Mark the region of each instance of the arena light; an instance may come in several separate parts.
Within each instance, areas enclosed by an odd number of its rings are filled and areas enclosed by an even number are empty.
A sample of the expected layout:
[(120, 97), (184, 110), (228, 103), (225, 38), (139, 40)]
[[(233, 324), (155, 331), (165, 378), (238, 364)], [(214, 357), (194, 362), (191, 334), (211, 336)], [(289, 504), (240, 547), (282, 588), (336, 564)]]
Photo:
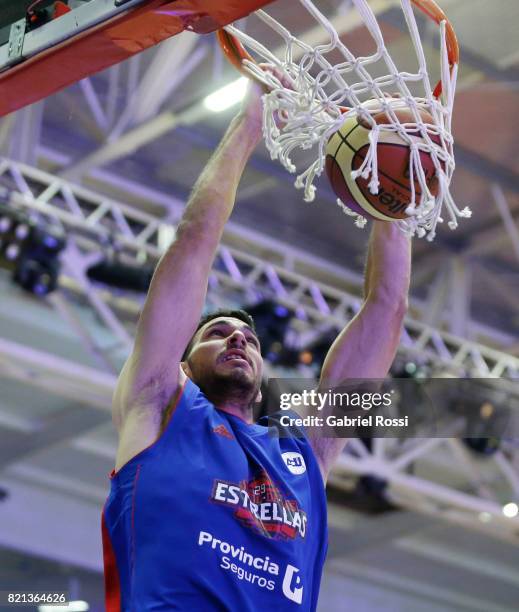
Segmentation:
[(91, 266), (87, 271), (87, 276), (92, 280), (107, 286), (119, 289), (144, 293), (148, 291), (154, 271), (154, 266), (142, 266), (132, 265), (113, 259), (107, 258)]
[(221, 88), (208, 96), (204, 100), (204, 106), (209, 110), (216, 113), (221, 112), (233, 106), (241, 101), (245, 96), (247, 88), (248, 79), (242, 76), (241, 78)]
[(66, 244), (65, 236), (59, 228), (46, 225), (39, 225), (24, 212), (6, 204), (0, 203), (0, 266), (12, 272), (14, 282), (26, 290), (37, 295), (46, 295), (56, 288), (59, 274), (60, 264), (58, 257)]
[(270, 300), (262, 300), (256, 304), (245, 308), (253, 318), (255, 323), (257, 334), (260, 340), (264, 356), (270, 363), (282, 366), (291, 367), (297, 365), (298, 361), (299, 352), (293, 349), (284, 341), (291, 322), (294, 316), (293, 312), (287, 308)]
[(54, 605), (42, 605), (38, 606), (38, 612), (88, 612), (90, 608), (88, 602), (81, 600), (76, 600), (66, 603), (68, 604)]
[(41, 227), (33, 224), (30, 230), (16, 266), (13, 278), (16, 283), (27, 291), (39, 296), (45, 296), (57, 288), (60, 266), (59, 255), (66, 245), (66, 238), (59, 228), (49, 226)]
[(319, 375), (321, 369), (327, 354), (330, 348), (337, 336), (337, 334), (333, 329), (320, 337), (310, 344), (303, 348), (298, 357), (299, 363), (306, 366), (311, 366), (314, 368), (316, 375)]
[(514, 518), (518, 516), (519, 512), (519, 506), (515, 503), (512, 502), (505, 504), (502, 509), (503, 515), (508, 518)]
[(28, 217), (21, 212), (12, 208), (5, 204), (0, 204), (0, 265), (10, 270), (14, 270), (17, 266), (21, 255), (28, 241), (31, 229), (31, 223)]

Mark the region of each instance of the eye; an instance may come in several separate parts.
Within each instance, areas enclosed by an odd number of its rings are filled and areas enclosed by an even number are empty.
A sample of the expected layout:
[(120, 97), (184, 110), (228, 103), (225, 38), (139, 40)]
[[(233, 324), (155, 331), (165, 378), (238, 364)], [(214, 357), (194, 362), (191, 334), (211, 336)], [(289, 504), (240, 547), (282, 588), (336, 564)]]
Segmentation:
[(247, 338), (247, 342), (252, 344), (257, 347), (258, 346), (258, 342), (256, 338), (254, 336), (250, 336)]
[(221, 337), (224, 335), (222, 331), (219, 329), (214, 329), (209, 332), (208, 336), (212, 336), (216, 335)]

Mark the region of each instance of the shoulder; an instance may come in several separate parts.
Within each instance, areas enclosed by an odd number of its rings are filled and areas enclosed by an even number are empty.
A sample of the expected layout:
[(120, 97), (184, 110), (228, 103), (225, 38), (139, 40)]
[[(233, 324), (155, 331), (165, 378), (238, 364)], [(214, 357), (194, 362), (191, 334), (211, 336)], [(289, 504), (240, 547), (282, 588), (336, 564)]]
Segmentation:
[(158, 402), (153, 400), (147, 401), (145, 398), (124, 410), (123, 415), (116, 424), (119, 434), (119, 441), (116, 459), (116, 471), (144, 449), (154, 444), (163, 433), (174, 415), (178, 411), (188, 410), (196, 404), (204, 405), (202, 398), (204, 397), (199, 388), (181, 371), (179, 375), (179, 384), (172, 394)]

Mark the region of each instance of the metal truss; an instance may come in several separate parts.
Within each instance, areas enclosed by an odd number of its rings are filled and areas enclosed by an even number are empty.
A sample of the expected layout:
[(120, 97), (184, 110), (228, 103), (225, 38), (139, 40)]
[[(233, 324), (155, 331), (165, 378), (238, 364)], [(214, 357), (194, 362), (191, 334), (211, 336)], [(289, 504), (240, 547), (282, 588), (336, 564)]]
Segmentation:
[[(351, 474), (362, 475), (373, 475), (388, 482), (388, 496), (395, 504), (438, 517), (485, 532), (495, 537), (502, 537), (519, 545), (519, 517), (507, 518), (503, 513), (503, 504), (510, 502), (519, 503), (519, 455), (514, 447), (505, 444), (490, 457), (476, 458), (464, 445), (462, 441), (454, 437), (457, 433), (453, 430), (448, 438), (409, 439), (404, 441), (391, 439), (372, 439), (373, 448), (370, 452), (360, 440), (354, 439), (349, 442), (346, 450), (339, 459), (330, 477), (330, 482), (342, 487), (351, 478)], [(434, 468), (434, 478), (415, 475), (425, 466)]]
[[(106, 324), (122, 342), (129, 344), (131, 339), (108, 306), (86, 279), (86, 269), (105, 246), (114, 243), (128, 256), (141, 263), (145, 260), (157, 261), (174, 234), (174, 226), (161, 219), (29, 166), (5, 159), (0, 159), (0, 183), (5, 187), (5, 196), (15, 205), (27, 208), (48, 221), (60, 223), (81, 247), (65, 255), (65, 263), (69, 261), (68, 275), (74, 277)], [(341, 329), (359, 310), (361, 303), (359, 296), (318, 280), (331, 274), (344, 286), (361, 285), (361, 278), (354, 274), (237, 226), (230, 225), (217, 254), (209, 284), (209, 298), (221, 303), (222, 295), (231, 295), (235, 301), (249, 302), (260, 297), (268, 297), (297, 312), (303, 321), (302, 330)], [(400, 350), (404, 355), (418, 359), (424, 364), (457, 376), (516, 378), (519, 374), (519, 358), (452, 334), (408, 316), (405, 321)], [(234, 246), (246, 238), (247, 250)], [(175, 218), (180, 214), (180, 203), (176, 202)]]

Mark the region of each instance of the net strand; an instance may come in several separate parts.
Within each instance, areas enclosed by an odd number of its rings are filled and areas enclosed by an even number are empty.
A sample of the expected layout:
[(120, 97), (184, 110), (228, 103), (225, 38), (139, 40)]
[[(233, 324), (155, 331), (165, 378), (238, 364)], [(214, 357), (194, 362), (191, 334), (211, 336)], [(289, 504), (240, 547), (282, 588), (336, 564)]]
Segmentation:
[[(316, 192), (314, 181), (324, 171), (326, 146), (330, 138), (348, 118), (356, 116), (370, 124), (369, 147), (361, 166), (350, 173), (354, 180), (361, 176), (368, 181), (369, 192), (376, 194), (380, 186), (377, 148), (387, 135), (394, 134), (410, 147), (409, 166), (411, 198), (405, 213), (410, 217), (396, 222), (405, 234), (434, 239), (437, 224), (443, 222), (441, 211), (446, 209), (449, 228), (456, 229), (459, 217), (471, 216), (469, 208), (460, 209), (456, 206), (449, 189), (455, 167), (451, 124), (458, 65), (450, 66), (445, 20), (440, 23), (440, 68), (442, 91), (440, 98), (435, 98), (428, 74), (426, 60), (411, 0), (399, 0), (417, 58), (418, 68), (416, 72), (399, 71), (386, 48), (377, 19), (366, 0), (352, 0), (354, 5), (376, 45), (376, 53), (357, 57), (339, 37), (333, 25), (310, 0), (296, 0), (321, 25), (327, 36), (325, 42), (313, 47), (295, 36), (283, 25), (264, 10), (255, 11), (255, 15), (283, 39), (285, 47), (283, 59), (278, 58), (260, 42), (232, 25), (225, 28), (259, 58), (281, 70), (290, 87), (285, 87), (274, 74), (261, 68), (254, 62), (244, 61), (245, 68), (271, 90), (264, 97), (263, 127), (266, 145), (272, 159), (277, 159), (291, 174), (298, 171), (290, 156), (297, 149), (316, 149), (316, 159), (296, 177), (295, 186), (304, 190), (304, 199), (309, 202), (314, 200)], [(434, 164), (438, 187), (436, 196), (431, 192), (422, 163), (421, 153), (428, 155)], [(356, 219), (356, 225), (364, 227), (366, 220), (339, 201), (341, 208)], [(373, 77), (368, 68), (381, 63), (388, 69), (386, 74)], [(403, 109), (411, 112), (413, 121), (402, 123), (396, 112)], [(412, 96), (410, 83), (423, 86), (423, 97)], [(425, 111), (433, 117), (433, 125), (424, 122), (420, 111)], [(385, 113), (387, 120), (378, 124), (373, 117), (378, 113)], [(339, 53), (339, 60), (332, 64), (329, 58), (330, 52)], [(283, 129), (277, 127), (276, 119), (282, 119)], [(387, 97), (397, 89), (399, 97)]]

